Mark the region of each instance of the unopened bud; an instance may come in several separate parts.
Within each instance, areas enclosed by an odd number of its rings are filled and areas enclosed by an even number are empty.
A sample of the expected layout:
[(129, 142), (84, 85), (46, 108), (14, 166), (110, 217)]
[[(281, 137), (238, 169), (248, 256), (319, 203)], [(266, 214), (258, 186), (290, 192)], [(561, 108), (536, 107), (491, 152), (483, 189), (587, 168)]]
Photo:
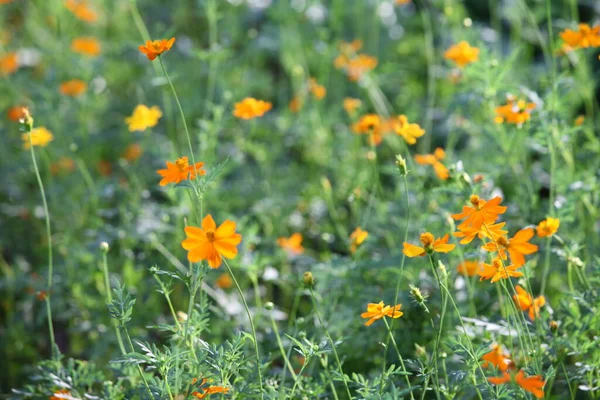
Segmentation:
[(315, 282), (315, 280), (311, 272), (305, 272), (303, 276), (303, 281), (304, 285), (308, 288), (312, 288), (314, 286)]
[(103, 242), (100, 243), (100, 248), (102, 252), (108, 253), (110, 249), (110, 247), (108, 243), (103, 241)]
[(427, 353), (425, 347), (421, 346), (420, 345), (415, 343), (415, 353), (418, 358), (425, 358), (427, 357)]
[(396, 155), (396, 160), (395, 162), (399, 170), (401, 176), (403, 176), (407, 175), (408, 171), (406, 161), (406, 159), (399, 154)]
[(448, 275), (447, 269), (446, 268), (444, 264), (440, 261), (438, 261), (438, 270), (440, 278), (440, 279), (445, 281), (447, 279)]
[(419, 288), (411, 284), (409, 285), (410, 289), (410, 292), (413, 297), (417, 303), (421, 304), (425, 302), (426, 296), (424, 295), (423, 294)]
[(274, 308), (274, 304), (271, 302), (266, 302), (264, 306), (266, 310), (272, 310)]
[(557, 321), (553, 320), (549, 323), (550, 330), (554, 333), (557, 332), (557, 331), (559, 327), (559, 323)]
[(186, 322), (188, 318), (188, 316), (185, 312), (179, 311), (177, 311), (177, 318), (179, 322)]

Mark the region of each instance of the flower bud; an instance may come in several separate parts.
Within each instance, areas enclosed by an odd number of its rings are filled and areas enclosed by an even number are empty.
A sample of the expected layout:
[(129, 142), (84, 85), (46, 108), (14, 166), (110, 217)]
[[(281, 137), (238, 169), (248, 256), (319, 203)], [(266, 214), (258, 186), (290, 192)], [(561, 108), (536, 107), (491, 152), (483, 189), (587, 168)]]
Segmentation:
[(104, 241), (100, 243), (100, 248), (102, 252), (108, 253), (110, 249), (109, 244), (106, 242)]
[(553, 320), (549, 323), (550, 330), (554, 333), (556, 333), (559, 327), (559, 323), (557, 321)]
[(399, 170), (401, 176), (403, 176), (407, 175), (408, 171), (406, 161), (406, 159), (399, 154), (396, 155), (396, 160), (395, 162)]
[(315, 280), (312, 274), (312, 273), (307, 271), (307, 272), (304, 273), (303, 278), (303, 282), (306, 288), (311, 288), (314, 286), (315, 282)]
[(266, 302), (264, 306), (266, 310), (272, 310), (274, 308), (274, 304), (273, 303), (269, 301), (270, 302)]

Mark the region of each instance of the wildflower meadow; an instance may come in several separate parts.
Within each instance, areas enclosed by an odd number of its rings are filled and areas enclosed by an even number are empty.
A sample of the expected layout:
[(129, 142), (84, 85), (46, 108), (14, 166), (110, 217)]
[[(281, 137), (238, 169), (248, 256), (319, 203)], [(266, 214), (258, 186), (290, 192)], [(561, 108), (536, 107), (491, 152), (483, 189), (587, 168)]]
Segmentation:
[(600, 3), (595, 0), (0, 0), (0, 399), (97, 400), (274, 399), (411, 399), (534, 399), (600, 399)]

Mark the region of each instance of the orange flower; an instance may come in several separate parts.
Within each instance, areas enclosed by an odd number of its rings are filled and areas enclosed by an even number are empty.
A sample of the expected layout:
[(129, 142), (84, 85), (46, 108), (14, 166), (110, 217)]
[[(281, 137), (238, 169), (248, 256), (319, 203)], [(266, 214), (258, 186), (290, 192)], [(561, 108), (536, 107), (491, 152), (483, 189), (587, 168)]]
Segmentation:
[(504, 236), (499, 237), (494, 241), (489, 242), (482, 247), (489, 252), (498, 252), (503, 259), (507, 258), (506, 252), (509, 253), (512, 264), (516, 266), (520, 266), (524, 265), (526, 261), (524, 256), (537, 252), (539, 246), (529, 243), (529, 240), (534, 236), (534, 230), (531, 228), (527, 228), (519, 231), (510, 239), (508, 239)]
[(477, 274), (477, 273), (482, 267), (481, 263), (477, 261), (469, 260), (465, 260), (465, 261), (457, 266), (457, 272), (460, 274), (469, 276), (473, 276)]
[(158, 40), (147, 40), (145, 44), (138, 47), (141, 52), (146, 55), (149, 60), (154, 60), (157, 56), (161, 56), (165, 52), (171, 49), (176, 39), (173, 37), (168, 40), (164, 39)]
[[(38, 127), (33, 129), (32, 129), (30, 133), (23, 133), (21, 137), (22, 137), (24, 149), (29, 149), (31, 145), (34, 146), (46, 147), (54, 138), (53, 134), (49, 130), (44, 127)], [(30, 140), (30, 135), (31, 137), (31, 143)]]
[(468, 42), (462, 41), (450, 47), (444, 54), (444, 58), (453, 62), (456, 63), (459, 68), (464, 68), (467, 64), (478, 61), (479, 49), (475, 47), (471, 47)]
[(530, 111), (535, 108), (535, 103), (526, 103), (525, 100), (519, 99), (519, 100), (509, 95), (506, 105), (500, 106), (495, 109), (496, 115), (494, 121), (499, 124), (505, 122), (515, 124), (520, 126), (531, 118)]
[(583, 115), (579, 115), (574, 121), (574, 125), (577, 126), (582, 126), (585, 121), (585, 116)]
[(396, 133), (404, 139), (407, 144), (412, 145), (416, 143), (418, 138), (424, 135), (425, 131), (416, 123), (409, 123), (407, 117), (404, 115), (399, 115), (397, 119), (394, 124), (394, 129)]
[(24, 110), (24, 106), (17, 105), (12, 107), (8, 109), (7, 114), (7, 118), (12, 121), (17, 122), (19, 122), (25, 115)]
[(14, 0), (0, 0), (0, 4), (8, 4), (12, 2)]
[(500, 258), (497, 257), (492, 260), (492, 264), (482, 263), (482, 269), (477, 272), (480, 276), (480, 280), (486, 280), (491, 278), (491, 282), (493, 283), (501, 279), (506, 279), (510, 277), (519, 277), (523, 275), (523, 273), (516, 270), (521, 266), (512, 265), (504, 266)]
[(395, 0), (395, 4), (398, 5), (403, 5), (408, 4), (412, 1), (410, 0)]
[(350, 115), (353, 115), (357, 109), (361, 106), (362, 103), (360, 99), (351, 98), (349, 97), (345, 97), (343, 101), (343, 107), (346, 112)]
[(224, 289), (228, 289), (232, 287), (233, 283), (231, 276), (227, 273), (222, 273), (217, 279), (215, 283), (219, 288)]
[(448, 234), (440, 238), (436, 239), (434, 237), (431, 233), (425, 232), (420, 235), (420, 239), (422, 246), (418, 246), (405, 242), (403, 244), (403, 253), (409, 257), (424, 256), (433, 252), (447, 253), (451, 251), (455, 248), (455, 244), (448, 244), (449, 236)]
[(323, 99), (326, 95), (327, 91), (325, 87), (319, 84), (318, 83), (315, 78), (310, 78), (309, 83), (309, 90), (317, 100), (319, 100)]
[(546, 301), (543, 295), (534, 299), (525, 289), (518, 285), (515, 288), (517, 293), (513, 295), (513, 299), (517, 306), (523, 311), (528, 311), (529, 318), (535, 321), (535, 317), (539, 315), (540, 308), (544, 306)]
[(166, 163), (167, 169), (157, 170), (156, 172), (163, 178), (158, 185), (165, 186), (170, 183), (174, 183), (177, 184), (184, 180), (195, 179), (197, 173), (201, 176), (205, 175), (206, 171), (201, 168), (204, 166), (204, 162), (199, 162), (194, 165), (188, 165), (188, 157), (184, 156), (179, 158), (173, 163), (167, 161)]
[(199, 262), (203, 260), (208, 260), (208, 263), (211, 268), (218, 268), (222, 262), (222, 257), (232, 259), (236, 256), (238, 251), (236, 246), (241, 242), (242, 238), (240, 234), (235, 233), (236, 226), (235, 222), (228, 220), (224, 221), (218, 228), (212, 216), (209, 214), (202, 220), (202, 228), (191, 226), (186, 227), (185, 231), (187, 238), (181, 242), (182, 247), (189, 252), (187, 257), (190, 262)]
[(488, 367), (492, 365), (497, 368), (501, 371), (507, 371), (512, 363), (509, 357), (509, 355), (504, 353), (502, 349), (498, 344), (494, 343), (492, 346), (492, 351), (483, 355), (481, 359), (487, 361), (481, 365), (484, 367)]
[(56, 175), (62, 172), (69, 173), (73, 172), (75, 169), (75, 163), (73, 159), (66, 157), (61, 157), (56, 163), (52, 163), (50, 167), (50, 170), (53, 175)]
[(136, 161), (143, 153), (143, 151), (141, 145), (137, 143), (133, 143), (128, 146), (125, 150), (122, 157), (131, 163)]
[(241, 119), (247, 120), (252, 119), (257, 117), (261, 117), (272, 108), (272, 103), (263, 101), (264, 100), (258, 100), (254, 98), (246, 98), (241, 101), (235, 104), (235, 108), (232, 115)]
[(383, 127), (383, 123), (381, 119), (378, 115), (374, 114), (366, 114), (361, 117), (352, 127), (353, 131), (358, 134), (365, 134), (369, 135), (369, 140), (371, 145), (377, 146), (382, 142), (383, 138), (383, 134), (386, 133), (382, 128)]
[[(514, 379), (515, 383), (521, 387), (524, 390), (533, 394), (536, 398), (540, 399), (544, 397), (543, 387), (545, 383), (541, 375), (537, 375), (529, 377), (525, 377), (525, 374), (523, 370), (521, 370), (515, 375)], [(511, 375), (507, 372), (503, 372), (503, 375), (500, 377), (493, 377), (487, 378), (489, 382), (496, 385), (503, 384), (507, 383), (511, 381)]]
[(364, 54), (358, 54), (357, 56), (349, 60), (346, 66), (346, 70), (350, 81), (358, 81), (362, 76), (364, 74), (372, 70), (377, 66), (378, 62), (377, 58), (375, 57)]
[(506, 210), (506, 206), (500, 206), (499, 203), (503, 200), (499, 197), (496, 197), (488, 201), (482, 199), (476, 195), (472, 195), (470, 198), (470, 202), (473, 206), (463, 206), (462, 212), (458, 214), (452, 214), (451, 217), (455, 220), (466, 219), (457, 228), (461, 230), (467, 227), (471, 227), (474, 229), (480, 229), (485, 224), (491, 224), (495, 222), (500, 214), (503, 214)]
[(303, 104), (301, 98), (297, 95), (290, 100), (290, 101), (288, 105), (289, 110), (294, 113), (295, 113), (299, 112), (302, 108)]
[(592, 28), (587, 24), (582, 23), (578, 25), (578, 30), (566, 29), (560, 33), (560, 36), (570, 49), (574, 49), (594, 47), (600, 47), (600, 24)]
[(367, 239), (368, 235), (369, 235), (367, 231), (363, 230), (359, 227), (358, 227), (351, 233), (350, 238), (350, 249), (351, 253), (355, 253), (358, 247)]
[(294, 255), (302, 254), (305, 251), (301, 243), (303, 239), (302, 234), (298, 233), (293, 233), (289, 238), (281, 237), (277, 239), (277, 244), (283, 249)]
[(445, 158), (445, 151), (439, 147), (435, 149), (434, 154), (419, 155), (415, 155), (415, 162), (421, 165), (432, 165), (436, 174), (438, 178), (443, 180), (447, 180), (449, 176), (449, 171), (440, 161)]
[(60, 84), (60, 93), (64, 95), (69, 96), (75, 97), (80, 95), (85, 92), (87, 88), (87, 84), (81, 80), (75, 79), (64, 82)]
[(502, 229), (506, 223), (502, 222), (500, 223), (487, 225), (479, 228), (474, 228), (471, 226), (463, 227), (452, 234), (456, 237), (462, 238), (460, 242), (462, 244), (468, 244), (477, 236), (481, 239), (485, 237), (492, 240), (496, 240), (509, 232)]
[(126, 118), (125, 119), (125, 123), (128, 124), (128, 128), (130, 132), (139, 131), (144, 131), (148, 128), (151, 128), (157, 125), (159, 120), (162, 116), (162, 113), (158, 106), (147, 107), (147, 106), (139, 103), (134, 110), (132, 115)]
[(112, 166), (110, 162), (106, 160), (102, 160), (100, 161), (99, 161), (97, 166), (98, 170), (101, 175), (106, 177), (111, 175), (112, 173)]
[(101, 47), (100, 42), (96, 39), (92, 37), (80, 37), (72, 40), (71, 47), (72, 51), (91, 57), (95, 57), (99, 55), (101, 51)]
[(98, 18), (98, 14), (92, 9), (88, 5), (88, 0), (65, 0), (65, 7), (71, 12), (79, 19), (82, 21), (90, 23), (96, 22)]
[(7, 54), (4, 56), (0, 57), (0, 76), (4, 76), (9, 75), (17, 71), (19, 67), (18, 58), (17, 53), (13, 52)]
[(368, 319), (364, 326), (371, 326), (375, 321), (387, 316), (395, 319), (401, 317), (404, 313), (400, 311), (402, 304), (395, 305), (397, 306), (384, 305), (383, 300), (379, 303), (369, 303), (367, 307), (367, 312), (361, 314), (362, 318)]
[(60, 389), (62, 390), (55, 391), (53, 395), (48, 399), (51, 400), (61, 400), (70, 399), (72, 398), (71, 395), (70, 391), (65, 389)]
[(540, 237), (549, 237), (555, 234), (560, 226), (560, 220), (557, 218), (548, 217), (547, 219), (540, 222), (537, 227), (537, 235)]

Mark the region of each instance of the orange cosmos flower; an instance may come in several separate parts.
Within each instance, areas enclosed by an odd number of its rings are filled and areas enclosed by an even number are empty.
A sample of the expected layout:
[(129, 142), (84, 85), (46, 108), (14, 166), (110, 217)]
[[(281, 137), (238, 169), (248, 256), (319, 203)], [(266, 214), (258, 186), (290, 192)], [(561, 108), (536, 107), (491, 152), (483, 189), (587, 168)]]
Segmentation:
[(537, 252), (539, 246), (529, 243), (529, 240), (534, 236), (534, 230), (531, 228), (527, 228), (519, 231), (510, 239), (504, 236), (499, 237), (494, 241), (486, 243), (482, 248), (490, 252), (498, 252), (503, 259), (507, 258), (507, 251), (510, 256), (511, 261), (513, 265), (520, 266), (525, 265), (525, 255), (529, 255)]
[(425, 131), (416, 123), (410, 123), (405, 115), (400, 115), (394, 122), (394, 129), (396, 133), (404, 139), (407, 144), (412, 145), (416, 143), (418, 138), (424, 135)]
[(457, 266), (457, 272), (460, 274), (468, 276), (473, 276), (477, 274), (480, 269), (481, 271), (482, 265), (479, 261), (469, 260), (465, 260), (465, 261)]
[(238, 251), (236, 246), (241, 242), (242, 238), (240, 234), (235, 233), (236, 223), (227, 219), (217, 228), (215, 221), (209, 213), (202, 221), (202, 228), (191, 226), (186, 227), (185, 231), (187, 238), (181, 242), (182, 247), (189, 252), (187, 257), (190, 262), (199, 262), (203, 260), (208, 260), (208, 263), (211, 268), (218, 268), (222, 262), (222, 257), (232, 259), (236, 256)]
[(17, 122), (24, 118), (25, 114), (24, 110), (24, 106), (17, 105), (12, 107), (8, 109), (7, 114), (7, 118), (12, 121)]
[(402, 316), (404, 314), (400, 310), (402, 305), (400, 304), (394, 306), (388, 305), (384, 305), (383, 300), (379, 303), (369, 303), (367, 307), (367, 312), (361, 314), (362, 318), (368, 319), (364, 326), (371, 326), (375, 321), (387, 316), (388, 317), (396, 319)]
[(90, 23), (96, 22), (98, 18), (98, 14), (92, 9), (88, 5), (88, 0), (65, 0), (65, 7), (71, 12), (79, 19), (82, 21)]
[(288, 105), (289, 110), (294, 113), (298, 112), (302, 109), (303, 105), (302, 101), (300, 97), (301, 96), (295, 95), (290, 101)]
[(494, 240), (498, 239), (504, 235), (508, 233), (508, 231), (502, 229), (506, 223), (502, 222), (500, 223), (487, 225), (477, 229), (471, 226), (463, 227), (452, 234), (456, 237), (462, 238), (460, 242), (462, 244), (468, 244), (477, 236), (481, 239), (485, 237)]
[(422, 246), (418, 246), (405, 242), (403, 244), (403, 253), (409, 257), (424, 256), (433, 252), (447, 253), (451, 251), (455, 248), (455, 244), (448, 244), (449, 236), (448, 234), (440, 238), (435, 239), (431, 233), (425, 232), (420, 235), (420, 239)]
[(577, 126), (582, 126), (585, 121), (585, 116), (583, 115), (579, 115), (574, 121), (574, 125)]
[(146, 105), (140, 104), (134, 109), (133, 114), (125, 119), (125, 123), (128, 124), (128, 128), (130, 132), (139, 131), (144, 131), (148, 128), (151, 128), (157, 125), (159, 120), (162, 116), (162, 113), (158, 106), (147, 107)]
[(371, 145), (376, 146), (380, 144), (383, 140), (382, 121), (378, 115), (374, 114), (366, 114), (359, 119), (352, 127), (353, 131), (358, 134), (365, 134), (369, 135), (369, 141)]
[(71, 398), (71, 394), (69, 390), (64, 389), (60, 389), (62, 390), (55, 391), (53, 395), (48, 399), (50, 400), (63, 400)]
[(309, 83), (309, 90), (317, 100), (321, 100), (325, 97), (327, 92), (326, 88), (322, 85), (318, 84), (318, 83), (315, 78), (310, 78)]
[(515, 124), (520, 126), (531, 118), (530, 111), (535, 108), (535, 103), (526, 103), (525, 100), (519, 99), (509, 96), (507, 99), (507, 104), (500, 106), (495, 109), (496, 115), (494, 121), (499, 124), (505, 122)]
[[(529, 377), (526, 377), (524, 371), (520, 370), (514, 377), (514, 382), (524, 390), (533, 394), (536, 398), (540, 399), (544, 397), (544, 393), (543, 388), (545, 383), (541, 375), (537, 375)], [(512, 381), (511, 375), (507, 372), (503, 372), (503, 375), (500, 377), (493, 377), (487, 378), (489, 382), (496, 385), (508, 383)]]
[(343, 101), (343, 107), (346, 112), (350, 115), (353, 115), (358, 108), (362, 105), (362, 103), (360, 99), (351, 98), (349, 97), (345, 97)]
[(235, 108), (233, 112), (233, 115), (241, 119), (247, 120), (252, 119), (257, 117), (261, 117), (272, 108), (272, 103), (263, 101), (264, 100), (258, 100), (254, 98), (246, 98), (241, 101), (235, 104)]
[(143, 151), (141, 145), (137, 143), (133, 143), (126, 148), (123, 154), (123, 158), (130, 162), (135, 162), (143, 153)]
[(552, 236), (556, 233), (560, 225), (560, 220), (557, 218), (548, 217), (547, 219), (540, 222), (536, 228), (538, 236), (543, 238)]
[(479, 49), (475, 47), (470, 46), (468, 42), (462, 41), (450, 47), (444, 54), (444, 58), (448, 60), (453, 61), (459, 68), (463, 68), (467, 65), (474, 62), (478, 61)]
[(294, 255), (302, 254), (304, 251), (304, 249), (301, 243), (302, 243), (303, 238), (302, 234), (296, 232), (292, 234), (289, 238), (281, 237), (277, 239), (277, 244), (283, 249)]
[(592, 28), (587, 24), (583, 23), (579, 25), (577, 30), (566, 29), (559, 34), (562, 39), (570, 49), (574, 49), (594, 47), (600, 47), (600, 24)]
[(500, 258), (497, 257), (492, 260), (492, 264), (482, 263), (482, 269), (477, 272), (480, 277), (480, 281), (490, 279), (493, 284), (500, 279), (506, 279), (510, 277), (519, 277), (523, 275), (523, 273), (519, 271), (515, 271), (521, 266), (512, 265), (504, 266)]
[(440, 161), (445, 158), (445, 151), (439, 147), (435, 149), (434, 154), (419, 155), (415, 155), (415, 162), (421, 165), (432, 165), (436, 174), (438, 178), (443, 180), (447, 180), (449, 176), (449, 171)]
[[(32, 129), (30, 133), (23, 133), (21, 137), (22, 137), (24, 149), (28, 149), (32, 146), (46, 147), (54, 138), (53, 134), (49, 130), (44, 127), (39, 127)], [(30, 140), (30, 135), (31, 137), (31, 143)]]
[(53, 175), (57, 175), (62, 172), (69, 173), (73, 172), (75, 169), (75, 163), (73, 159), (66, 157), (61, 157), (56, 163), (52, 163), (50, 167), (50, 170)]
[(350, 238), (350, 249), (351, 253), (355, 253), (357, 249), (367, 238), (369, 234), (367, 231), (363, 230), (359, 227), (358, 227), (351, 233)]
[(19, 67), (18, 58), (17, 53), (13, 52), (7, 54), (4, 56), (0, 57), (0, 76), (4, 76), (9, 75), (17, 71)]
[(485, 224), (491, 224), (495, 222), (500, 214), (505, 212), (507, 207), (498, 205), (503, 200), (499, 197), (496, 197), (488, 201), (482, 199), (476, 195), (472, 195), (470, 198), (470, 202), (473, 206), (463, 206), (462, 212), (458, 214), (452, 214), (451, 217), (455, 220), (465, 219), (457, 228), (461, 230), (467, 227), (471, 227), (474, 229), (480, 229)]
[(96, 39), (92, 37), (80, 37), (72, 40), (71, 47), (72, 51), (91, 57), (95, 57), (99, 55), (101, 51), (101, 47), (100, 42)]
[(228, 289), (232, 287), (233, 283), (233, 281), (231, 277), (228, 273), (222, 273), (217, 279), (215, 283), (219, 288), (224, 289)]
[(372, 70), (377, 66), (378, 62), (377, 58), (366, 54), (358, 54), (357, 56), (349, 60), (346, 66), (346, 70), (348, 77), (350, 81), (358, 81), (362, 76), (364, 74)]
[(197, 173), (201, 176), (205, 175), (206, 171), (201, 168), (204, 166), (204, 162), (199, 162), (194, 165), (189, 165), (187, 155), (179, 158), (173, 163), (167, 161), (166, 163), (167, 169), (157, 170), (156, 172), (163, 178), (158, 185), (165, 186), (170, 183), (174, 183), (177, 184), (184, 180), (195, 179)]
[(487, 361), (481, 365), (484, 367), (488, 367), (491, 365), (497, 368), (501, 371), (507, 371), (512, 364), (508, 354), (505, 354), (501, 347), (498, 344), (494, 343), (490, 352), (483, 355), (481, 359)]
[(60, 93), (67, 96), (77, 97), (85, 92), (87, 88), (87, 84), (81, 80), (75, 79), (64, 82), (60, 84)]
[(543, 295), (534, 299), (525, 289), (518, 285), (515, 288), (517, 293), (513, 295), (513, 299), (517, 306), (523, 311), (528, 311), (529, 318), (535, 321), (535, 317), (539, 315), (540, 308), (544, 306), (546, 301)]
[(141, 52), (146, 55), (149, 60), (154, 60), (157, 56), (161, 56), (165, 52), (170, 50), (176, 39), (173, 37), (168, 40), (164, 39), (158, 40), (147, 40), (145, 44), (138, 47)]

